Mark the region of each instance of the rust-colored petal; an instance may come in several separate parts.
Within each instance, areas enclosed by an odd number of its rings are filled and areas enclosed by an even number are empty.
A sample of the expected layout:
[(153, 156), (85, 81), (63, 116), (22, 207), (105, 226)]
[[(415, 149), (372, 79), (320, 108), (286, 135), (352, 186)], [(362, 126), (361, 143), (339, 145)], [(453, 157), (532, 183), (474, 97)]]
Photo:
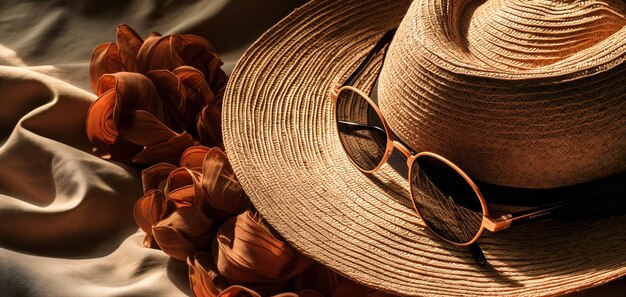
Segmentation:
[(254, 215), (249, 210), (226, 221), (218, 230), (217, 238), (213, 249), (216, 268), (229, 282), (243, 285), (263, 293), (280, 291), (292, 277), (303, 271), (312, 262), (307, 258), (301, 255), (289, 245), (276, 237), (260, 217)]
[(133, 72), (138, 72), (139, 70), (137, 56), (139, 49), (143, 43), (143, 39), (129, 26), (125, 24), (120, 24), (117, 28), (117, 34), (116, 41), (119, 48), (119, 54), (120, 60), (126, 71)]
[(142, 110), (136, 110), (123, 114), (124, 118), (123, 123), (118, 124), (118, 129), (121, 136), (125, 139), (133, 143), (143, 146), (148, 146), (160, 143), (165, 142), (177, 136), (178, 134), (167, 127), (149, 112)]
[(190, 256), (199, 251), (206, 250), (210, 247), (211, 241), (211, 233), (212, 221), (198, 210), (191, 207), (183, 207), (177, 209), (169, 216), (152, 227), (152, 232), (155, 239), (159, 246), (165, 253), (178, 260), (184, 261)]
[(263, 296), (253, 290), (250, 289), (239, 285), (233, 285), (224, 290), (221, 294), (217, 295), (220, 297), (260, 297)]
[(151, 70), (162, 69), (173, 70), (181, 66), (187, 65), (197, 69), (204, 74), (206, 80), (210, 88), (216, 93), (226, 84), (226, 75), (221, 69), (222, 61), (214, 51), (211, 44), (205, 39), (199, 36), (190, 34), (181, 35), (177, 34), (162, 36), (154, 33), (148, 38), (147, 38), (139, 51), (138, 55), (141, 71), (146, 72)]
[(212, 254), (208, 252), (198, 252), (186, 260), (189, 267), (189, 276), (190, 286), (193, 292), (196, 297), (215, 297), (219, 295), (219, 293), (228, 287), (227, 281), (215, 271), (212, 262)]
[(206, 68), (203, 72), (205, 73), (206, 80), (210, 88), (214, 91), (215, 96), (219, 98), (215, 103), (219, 106), (221, 106), (221, 99), (225, 89), (227, 82), (227, 76), (221, 68), (223, 63), (218, 55), (213, 53), (210, 57), (206, 58), (205, 62), (206, 64)]
[(202, 167), (203, 165), (206, 154), (208, 153), (210, 149), (204, 146), (195, 146), (187, 149), (181, 156), (180, 162), (180, 166), (191, 169), (197, 169)]
[[(141, 74), (126, 72), (120, 72), (113, 74), (106, 74), (101, 77), (98, 84), (97, 91), (100, 97), (90, 106), (87, 118), (87, 135), (101, 155), (110, 154), (111, 158), (125, 162), (132, 162), (134, 157), (146, 146), (153, 147), (156, 142), (170, 142), (174, 139), (180, 141), (180, 136), (165, 127), (160, 121), (165, 119), (163, 108), (158, 95), (151, 81)], [(175, 163), (184, 149), (177, 152)]]
[(142, 149), (142, 147), (125, 140), (120, 137), (115, 119), (115, 104), (117, 96), (115, 90), (111, 89), (103, 94), (91, 104), (87, 112), (86, 125), (86, 133), (88, 138), (95, 148), (97, 154), (105, 158), (117, 160), (124, 162), (131, 162), (132, 158)]
[(165, 69), (170, 71), (178, 67), (185, 65), (176, 50), (181, 46), (182, 41), (179, 34), (164, 36), (157, 35), (154, 33), (148, 38), (147, 38), (139, 51), (138, 56), (140, 68), (142, 72), (146, 72), (153, 70)]
[(166, 116), (165, 108), (155, 86), (147, 77), (142, 74), (130, 72), (120, 72), (116, 73), (103, 75), (100, 79), (97, 90), (99, 95), (109, 90), (114, 89), (116, 94), (115, 108), (116, 118), (116, 122), (119, 126), (129, 120), (122, 116), (126, 113), (131, 113), (137, 110), (142, 110), (151, 114), (159, 121), (167, 124), (168, 120)]
[(178, 108), (179, 113), (185, 122), (185, 129), (194, 136), (198, 138), (197, 125), (197, 120), (204, 107), (209, 104), (215, 104), (214, 99), (214, 94), (208, 85), (204, 75), (196, 69), (188, 66), (183, 66), (175, 69), (174, 74), (179, 78), (182, 85), (181, 92), (181, 97), (182, 99)]
[[(233, 285), (224, 290), (221, 294), (217, 295), (220, 297), (259, 297), (264, 296), (259, 293), (251, 289), (238, 285)], [(272, 297), (322, 297), (324, 296), (312, 290), (303, 290), (305, 291), (292, 292), (288, 292), (272, 295)]]
[(158, 247), (152, 236), (152, 226), (156, 224), (171, 212), (171, 208), (163, 193), (157, 190), (151, 190), (136, 202), (133, 213), (135, 221), (140, 228), (147, 233), (143, 244), (147, 247)]
[(184, 64), (195, 68), (199, 70), (203, 73), (210, 88), (215, 95), (220, 95), (225, 87), (227, 78), (221, 67), (223, 63), (218, 55), (214, 51), (211, 44), (205, 39), (199, 36), (190, 34), (186, 34), (181, 36), (182, 41), (181, 45), (177, 50)]
[(173, 130), (180, 133), (186, 130), (185, 123), (186, 120), (179, 111), (179, 107), (185, 99), (184, 86), (180, 80), (172, 71), (163, 69), (159, 70), (153, 70), (146, 73), (145, 74), (153, 83), (157, 89), (163, 104), (165, 107), (166, 117), (168, 120), (167, 125)]
[(197, 192), (202, 194), (202, 197), (198, 202), (205, 213), (209, 213), (214, 220), (221, 221), (250, 209), (251, 205), (248, 197), (245, 193), (236, 177), (233, 169), (224, 152), (218, 148), (212, 148), (207, 153), (203, 162), (201, 187), (197, 189)]
[(144, 73), (150, 70), (146, 66), (148, 61), (146, 60), (153, 55), (154, 49), (158, 42), (164, 37), (157, 32), (152, 32), (144, 41), (139, 50), (137, 56), (138, 61), (139, 65), (139, 71)]
[(193, 185), (177, 188), (169, 192), (167, 196), (174, 204), (177, 208), (186, 207), (192, 207), (196, 208), (195, 205), (195, 189)]
[(217, 56), (214, 51), (213, 46), (204, 38), (200, 36), (191, 34), (180, 35), (180, 43), (175, 44), (177, 52), (186, 65), (191, 66), (204, 72), (206, 69), (206, 63), (214, 60)]
[(165, 193), (168, 194), (169, 192), (182, 187), (189, 186), (194, 184), (194, 177), (190, 171), (186, 168), (180, 167), (171, 172), (167, 178), (167, 183), (165, 189)]
[(179, 161), (181, 155), (187, 148), (198, 145), (200, 144), (187, 133), (183, 132), (182, 134), (179, 134), (167, 141), (148, 146), (142, 151), (135, 155), (132, 161), (139, 164), (153, 164), (161, 162), (165, 162), (175, 164)]
[(167, 163), (159, 163), (142, 170), (142, 181), (143, 189), (144, 193), (152, 189), (157, 189), (164, 192), (167, 179), (171, 172), (177, 168), (177, 166)]
[(222, 111), (220, 106), (213, 104), (207, 104), (202, 110), (199, 114), (197, 120), (197, 130), (200, 143), (205, 146), (211, 147), (220, 146), (223, 142), (221, 120), (222, 122)]
[(168, 124), (172, 129), (181, 132), (185, 130), (193, 136), (198, 137), (196, 124), (198, 115), (202, 110), (204, 106), (210, 102), (214, 97), (206, 82), (202, 73), (196, 69), (188, 66), (182, 66), (171, 71), (163, 69), (159, 70), (153, 70), (146, 73), (146, 76), (152, 80), (158, 91), (163, 101), (164, 105), (168, 106), (168, 118), (177, 120)]
[(198, 208), (196, 201), (196, 189), (194, 185), (199, 178), (200, 173), (183, 167), (173, 170), (167, 178), (167, 182), (165, 188), (165, 192), (168, 198), (173, 202), (176, 207), (186, 207), (186, 206)]
[(114, 43), (105, 43), (97, 46), (93, 50), (89, 67), (89, 78), (92, 89), (97, 93), (98, 82), (101, 76), (108, 73), (114, 73), (124, 71), (124, 68), (120, 59), (118, 46)]
[(188, 148), (199, 144), (187, 133), (178, 134), (167, 127), (160, 122), (151, 114), (142, 110), (139, 110), (124, 114), (126, 120), (123, 125), (118, 125), (120, 135), (126, 140), (135, 144), (143, 146), (143, 150), (135, 155), (131, 161), (141, 164), (152, 164), (160, 162), (164, 162), (174, 164), (178, 162), (182, 153)]

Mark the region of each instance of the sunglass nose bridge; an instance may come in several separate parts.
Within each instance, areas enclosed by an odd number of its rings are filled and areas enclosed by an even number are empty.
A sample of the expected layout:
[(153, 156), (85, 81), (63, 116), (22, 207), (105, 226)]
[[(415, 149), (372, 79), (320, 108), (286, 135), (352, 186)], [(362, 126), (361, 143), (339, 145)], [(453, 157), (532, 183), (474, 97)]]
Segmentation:
[(408, 160), (412, 155), (411, 151), (403, 144), (395, 140), (392, 141), (394, 148), (395, 148), (403, 154), (407, 159)]

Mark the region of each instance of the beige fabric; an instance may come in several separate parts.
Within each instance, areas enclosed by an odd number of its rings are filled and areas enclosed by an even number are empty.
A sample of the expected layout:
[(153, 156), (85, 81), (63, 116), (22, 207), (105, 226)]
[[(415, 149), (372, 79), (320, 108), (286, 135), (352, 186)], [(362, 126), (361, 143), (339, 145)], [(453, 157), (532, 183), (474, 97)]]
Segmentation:
[(145, 248), (142, 244), (144, 234), (133, 221), (132, 212), (136, 200), (142, 196), (140, 169), (103, 160), (93, 154), (85, 132), (85, 118), (89, 105), (95, 98), (89, 88), (88, 63), (94, 46), (113, 39), (118, 24), (124, 22), (131, 25), (146, 37), (151, 31), (193, 33), (209, 39), (215, 46), (225, 62), (224, 68), (228, 73), (244, 49), (266, 29), (302, 2), (276, 1), (269, 3), (241, 1), (108, 1), (106, 5), (99, 1), (56, 1), (44, 2), (0, 1), (0, 66), (0, 99), (0, 296), (177, 296), (190, 294), (187, 264), (172, 259), (161, 251)]
[[(477, 267), (467, 251), (443, 242), (425, 229), (412, 208), (405, 179), (386, 164), (373, 175), (364, 175), (351, 164), (339, 142), (329, 93), (349, 76), (380, 37), (389, 29), (397, 27), (412, 1), (321, 1), (308, 3), (265, 33), (244, 55), (233, 72), (224, 97), (223, 126), (225, 146), (239, 180), (255, 206), (268, 222), (299, 250), (342, 274), (381, 290), (410, 295), (471, 296), (530, 296), (557, 295), (598, 285), (626, 275), (626, 216), (576, 222), (544, 221), (518, 227), (495, 235), (485, 234), (480, 241), (490, 265)], [(413, 26), (416, 18), (436, 18), (435, 14), (447, 11), (438, 7), (431, 14), (407, 17), (405, 26)], [(365, 70), (364, 86), (371, 85), (377, 69)], [(413, 1), (413, 11), (422, 4), (453, 3), (453, 1)], [(425, 26), (424, 31), (433, 29)]]

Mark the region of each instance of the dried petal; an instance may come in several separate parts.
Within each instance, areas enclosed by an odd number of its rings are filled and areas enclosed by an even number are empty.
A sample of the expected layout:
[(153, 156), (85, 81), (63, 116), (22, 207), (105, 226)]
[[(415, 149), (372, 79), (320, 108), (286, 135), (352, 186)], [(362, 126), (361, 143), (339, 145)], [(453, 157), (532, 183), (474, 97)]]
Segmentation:
[(174, 203), (175, 207), (179, 208), (184, 207), (195, 207), (195, 189), (192, 185), (183, 187), (177, 188), (173, 190), (169, 193), (167, 197)]
[(225, 89), (227, 81), (227, 77), (225, 73), (221, 68), (223, 63), (218, 55), (214, 53), (212, 53), (203, 59), (206, 64), (206, 69), (199, 69), (205, 74), (205, 78), (209, 86), (217, 98), (221, 98), (215, 103), (221, 107), (221, 99), (223, 93)]
[(101, 76), (108, 73), (112, 73), (124, 71), (124, 68), (120, 59), (118, 46), (114, 43), (105, 43), (97, 46), (93, 50), (89, 67), (89, 77), (91, 86), (95, 93), (97, 90), (98, 82)]
[(206, 105), (198, 116), (197, 125), (197, 129), (200, 141), (204, 146), (213, 147), (221, 145), (223, 143), (221, 123), (222, 120), (221, 107), (213, 104)]
[(87, 135), (98, 150), (108, 153), (115, 159), (144, 164), (151, 164), (163, 162), (177, 163), (181, 154), (189, 147), (198, 144), (190, 135), (185, 133), (179, 134), (169, 128), (165, 123), (177, 121), (164, 111), (168, 107), (163, 105), (151, 81), (141, 74), (124, 72), (112, 74), (106, 74), (101, 77), (98, 87), (98, 93), (102, 94), (90, 108), (87, 123)]
[(253, 290), (250, 289), (242, 286), (236, 285), (234, 285), (229, 287), (220, 294), (217, 296), (222, 297), (261, 297), (261, 295)]
[(188, 258), (187, 263), (189, 267), (189, 275), (190, 285), (196, 297), (217, 297), (221, 291), (228, 287), (227, 281), (215, 271), (212, 262), (212, 255), (208, 252), (199, 252)]
[[(154, 32), (144, 42), (130, 26), (121, 23), (117, 30), (117, 43), (102, 44), (94, 49), (90, 66), (90, 82), (94, 90), (100, 97), (88, 117), (88, 135), (100, 156), (129, 163), (152, 164), (164, 162), (176, 164), (182, 152), (191, 146), (199, 144), (194, 137), (211, 146), (222, 146), (221, 123), (221, 103), (227, 77), (221, 68), (222, 62), (214, 52), (209, 42), (200, 36), (175, 34), (166, 37)], [(146, 74), (133, 73), (139, 71)]]
[(131, 162), (133, 156), (137, 154), (142, 148), (141, 146), (134, 144), (119, 137), (117, 126), (115, 119), (115, 102), (117, 98), (115, 90), (109, 90), (103, 94), (91, 104), (87, 114), (86, 134), (90, 141), (95, 147), (98, 154), (102, 156), (106, 156), (110, 158), (124, 162)]
[(228, 220), (218, 229), (217, 240), (217, 247), (214, 251), (215, 264), (220, 274), (233, 283), (241, 284), (257, 290), (275, 290), (284, 286), (292, 277), (301, 272), (311, 263), (309, 259), (301, 255), (290, 246), (271, 233), (269, 227), (259, 218), (254, 216), (249, 210)]
[(201, 193), (202, 197), (198, 202), (205, 213), (209, 213), (213, 219), (220, 221), (242, 212), (251, 208), (251, 205), (248, 197), (245, 193), (236, 177), (233, 169), (227, 157), (221, 149), (217, 148), (213, 148), (206, 154), (202, 169), (202, 182), (200, 188), (196, 189), (197, 193)]
[(193, 146), (197, 146), (199, 143), (188, 134), (184, 132), (185, 133), (179, 134), (167, 141), (148, 146), (144, 150), (137, 154), (135, 156), (132, 161), (139, 164), (153, 164), (163, 162), (174, 164), (178, 162), (182, 153), (188, 148)]
[(119, 72), (117, 73), (103, 75), (100, 79), (97, 90), (98, 94), (102, 94), (108, 90), (115, 89), (116, 98), (115, 103), (116, 122), (118, 125), (128, 120), (123, 117), (124, 114), (133, 112), (137, 110), (142, 110), (151, 114), (159, 121), (167, 125), (169, 120), (166, 116), (165, 110), (166, 108), (163, 104), (156, 89), (153, 84), (148, 78), (141, 74), (129, 72)]
[(126, 71), (133, 72), (138, 72), (139, 70), (137, 56), (139, 49), (143, 43), (143, 39), (131, 28), (125, 24), (120, 24), (117, 28), (117, 36), (116, 41), (119, 48), (119, 52), (120, 60)]
[(191, 207), (183, 207), (177, 209), (169, 216), (152, 227), (153, 236), (162, 250), (167, 254), (176, 259), (184, 261), (190, 256), (199, 251), (208, 249), (211, 244), (211, 233), (212, 221), (198, 210)]
[(157, 189), (161, 191), (165, 191), (164, 190), (167, 179), (171, 172), (177, 168), (176, 166), (168, 163), (159, 163), (142, 170), (142, 181), (143, 189), (144, 193), (152, 189)]
[(184, 95), (184, 86), (178, 77), (172, 72), (168, 70), (152, 70), (145, 74), (153, 83), (157, 89), (164, 106), (167, 106), (167, 118), (170, 119), (168, 126), (179, 133), (185, 130), (185, 120), (184, 115), (180, 113), (179, 108), (183, 101), (185, 100)]
[[(229, 287), (220, 294), (219, 297), (261, 297), (262, 295), (255, 291), (245, 287), (237, 285), (234, 285)], [(312, 290), (305, 290), (303, 291), (299, 291), (294, 293), (290, 292), (281, 293), (276, 295), (272, 295), (272, 297), (322, 297), (324, 296)]]
[[(137, 57), (139, 64), (139, 71), (144, 73), (150, 70), (146, 67), (148, 60), (153, 54), (155, 46), (163, 37), (162, 35), (157, 32), (152, 32), (144, 41), (138, 52)], [(163, 55), (162, 58), (166, 58)], [(159, 68), (154, 68), (157, 69)]]
[(165, 193), (167, 194), (179, 188), (192, 185), (194, 184), (194, 177), (191, 172), (184, 168), (180, 167), (172, 171), (167, 178), (167, 183), (165, 189)]
[(210, 149), (204, 146), (196, 146), (188, 148), (182, 155), (180, 162), (180, 166), (191, 169), (196, 169), (202, 167), (206, 155)]
[(155, 190), (151, 190), (136, 202), (133, 213), (135, 221), (140, 228), (147, 234), (143, 244), (148, 247), (156, 247), (152, 234), (152, 226), (154, 225), (164, 218), (171, 212), (171, 208), (168, 202), (162, 192)]
[(138, 56), (141, 72), (147, 72), (151, 70), (157, 70), (161, 69), (172, 70), (178, 67), (185, 65), (184, 61), (180, 57), (177, 49), (180, 48), (183, 42), (180, 35), (176, 34), (165, 36), (161, 36), (154, 33), (146, 39), (139, 51)]
[(177, 136), (178, 134), (170, 129), (162, 123), (149, 112), (142, 110), (135, 110), (124, 115), (125, 118), (122, 124), (118, 124), (118, 129), (121, 136), (125, 139), (133, 143), (143, 146), (148, 146), (160, 143), (165, 142)]
[(197, 35), (189, 34), (185, 34), (180, 36), (182, 42), (178, 44), (177, 50), (179, 55), (186, 65), (191, 66), (204, 72), (207, 69), (206, 64), (219, 58), (214, 52), (212, 45), (204, 38)]
[(197, 125), (197, 120), (200, 113), (207, 104), (215, 104), (214, 99), (214, 95), (212, 91), (209, 87), (202, 73), (194, 68), (186, 66), (175, 68), (174, 73), (180, 80), (182, 84), (181, 93), (181, 103), (178, 107), (178, 111), (183, 119), (185, 120), (185, 129), (194, 136), (198, 138)]

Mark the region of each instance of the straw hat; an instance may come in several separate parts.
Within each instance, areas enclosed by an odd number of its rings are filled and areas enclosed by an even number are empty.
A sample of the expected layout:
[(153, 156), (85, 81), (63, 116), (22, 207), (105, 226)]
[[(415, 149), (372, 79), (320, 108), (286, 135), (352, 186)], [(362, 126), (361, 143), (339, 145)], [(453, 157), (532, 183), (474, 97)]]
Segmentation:
[(570, 1), (558, 0), (530, 1), (512, 0), (456, 1), (435, 0), (405, 1), (356, 0), (352, 1), (313, 1), (294, 11), (255, 42), (238, 63), (228, 83), (223, 105), (223, 128), (225, 147), (236, 173), (255, 207), (279, 233), (299, 250), (344, 275), (381, 290), (408, 295), (544, 295), (559, 294), (594, 286), (626, 275), (626, 216), (580, 221), (541, 221), (480, 238), (490, 265), (478, 267), (467, 252), (438, 239), (422, 225), (411, 206), (406, 179), (387, 164), (373, 175), (365, 175), (350, 163), (338, 139), (329, 93), (350, 75), (381, 36), (390, 29), (399, 27), (383, 64), (381, 55), (367, 70), (357, 87), (368, 91), (379, 74), (378, 102), (392, 130), (416, 151), (433, 151), (455, 162), (475, 180), (511, 187), (552, 188), (593, 180), (626, 170), (626, 4), (620, 0)]

